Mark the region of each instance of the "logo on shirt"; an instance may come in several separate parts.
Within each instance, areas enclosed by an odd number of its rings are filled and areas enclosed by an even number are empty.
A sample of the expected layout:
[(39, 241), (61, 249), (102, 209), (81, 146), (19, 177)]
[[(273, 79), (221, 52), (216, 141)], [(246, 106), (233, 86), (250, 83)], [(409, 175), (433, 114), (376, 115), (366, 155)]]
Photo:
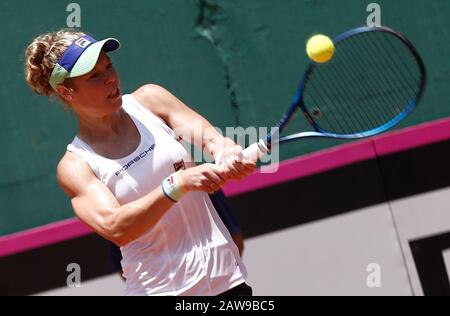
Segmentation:
[(183, 159), (179, 159), (181, 160), (176, 161), (173, 166), (174, 166), (175, 171), (177, 171), (181, 169), (185, 170), (183, 169), (185, 169), (185, 165)]
[(115, 175), (118, 176), (120, 175), (127, 170), (133, 165), (142, 159), (146, 157), (149, 153), (153, 151), (155, 147), (155, 143), (148, 148), (148, 149), (141, 153), (132, 160), (123, 166), (122, 168), (115, 172)]

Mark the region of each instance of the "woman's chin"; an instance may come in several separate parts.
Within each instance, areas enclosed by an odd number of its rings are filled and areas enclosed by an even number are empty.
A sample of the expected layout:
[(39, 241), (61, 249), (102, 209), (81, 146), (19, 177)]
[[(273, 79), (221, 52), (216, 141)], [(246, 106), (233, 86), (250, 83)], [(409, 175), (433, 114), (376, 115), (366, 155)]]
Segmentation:
[(113, 96), (107, 98), (108, 103), (117, 105), (120, 107), (122, 103), (122, 95), (120, 90), (118, 90), (117, 94)]
[(122, 97), (121, 95), (116, 99), (111, 102), (113, 103), (115, 107), (120, 108), (122, 107)]

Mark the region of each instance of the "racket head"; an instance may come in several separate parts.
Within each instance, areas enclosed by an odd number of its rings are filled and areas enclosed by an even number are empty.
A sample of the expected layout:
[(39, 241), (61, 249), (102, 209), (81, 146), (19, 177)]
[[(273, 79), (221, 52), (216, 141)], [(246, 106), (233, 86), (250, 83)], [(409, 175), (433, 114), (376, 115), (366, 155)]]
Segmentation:
[(300, 108), (303, 114), (313, 128), (318, 134), (299, 134), (288, 139), (313, 136), (321, 136), (348, 139), (369, 137), (383, 132), (393, 127), (410, 114), (419, 103), (423, 95), (426, 83), (426, 70), (423, 61), (411, 42), (402, 35), (387, 27), (361, 27), (349, 31), (338, 36), (333, 41), (336, 47), (335, 55), (329, 62), (322, 64), (310, 63), (306, 71), (289, 110), (278, 124), (280, 131), (286, 126), (296, 110)]

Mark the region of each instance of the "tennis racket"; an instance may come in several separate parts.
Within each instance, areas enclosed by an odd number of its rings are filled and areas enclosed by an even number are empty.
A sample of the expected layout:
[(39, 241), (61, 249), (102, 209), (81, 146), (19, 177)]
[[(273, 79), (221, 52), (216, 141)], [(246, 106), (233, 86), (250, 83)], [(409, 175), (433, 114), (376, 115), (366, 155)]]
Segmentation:
[[(424, 92), (426, 81), (426, 71), (422, 59), (410, 41), (396, 31), (386, 27), (360, 27), (341, 34), (334, 39), (335, 53), (331, 60), (323, 64), (311, 63), (305, 73), (290, 107), (277, 124), (278, 130), (246, 148), (243, 153), (246, 158), (255, 161), (267, 154), (275, 143), (283, 143), (308, 137), (322, 137), (344, 139), (355, 139), (369, 137), (385, 132), (407, 117), (417, 106)], [(280, 137), (297, 110), (301, 111), (313, 130)]]

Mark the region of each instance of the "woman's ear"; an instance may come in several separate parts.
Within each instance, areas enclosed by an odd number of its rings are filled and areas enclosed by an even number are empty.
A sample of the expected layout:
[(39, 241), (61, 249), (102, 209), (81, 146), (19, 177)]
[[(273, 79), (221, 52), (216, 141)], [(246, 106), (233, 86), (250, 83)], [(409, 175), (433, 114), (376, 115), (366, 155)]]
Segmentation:
[(60, 97), (64, 99), (65, 101), (70, 102), (74, 97), (74, 90), (72, 89), (62, 85), (58, 85), (56, 89), (56, 90)]

